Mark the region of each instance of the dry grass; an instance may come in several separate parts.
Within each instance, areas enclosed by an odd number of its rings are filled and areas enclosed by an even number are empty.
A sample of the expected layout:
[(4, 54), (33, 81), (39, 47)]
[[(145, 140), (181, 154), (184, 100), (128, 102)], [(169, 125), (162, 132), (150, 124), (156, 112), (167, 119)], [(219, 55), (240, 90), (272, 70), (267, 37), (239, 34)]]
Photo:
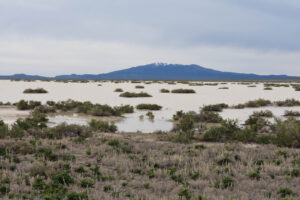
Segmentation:
[[(33, 146), (33, 138), (25, 138), (21, 141), (17, 142), (11, 139), (0, 140), (0, 146), (7, 147), (9, 155), (18, 157), (21, 162), (15, 164), (9, 159), (1, 157), (1, 184), (9, 186), (11, 194), (28, 194), (37, 200), (39, 196), (38, 190), (34, 196), (32, 184), (35, 178), (44, 175), (46, 183), (50, 182), (53, 176), (63, 169), (64, 164), (70, 163), (70, 173), (75, 183), (65, 187), (70, 191), (87, 191), (89, 199), (150, 199), (154, 200), (161, 199), (180, 199), (178, 193), (185, 188), (191, 196), (186, 198), (197, 199), (200, 194), (204, 199), (216, 199), (220, 200), (235, 199), (243, 200), (252, 199), (280, 199), (278, 192), (280, 187), (286, 187), (292, 189), (295, 200), (300, 198), (300, 178), (286, 174), (286, 170), (299, 169), (300, 161), (300, 149), (279, 148), (273, 145), (249, 145), (233, 143), (228, 144), (214, 143), (199, 143), (183, 144), (161, 141), (157, 135), (153, 134), (146, 135), (138, 134), (116, 134), (98, 133), (80, 143), (71, 138), (65, 138), (61, 140), (51, 140), (47, 139), (35, 141)], [(43, 146), (52, 149), (58, 156), (58, 161), (50, 161), (31, 153), (28, 149), (32, 148), (36, 151)], [(215, 183), (225, 177), (231, 177), (234, 181), (234, 186), (224, 189), (215, 187)], [(80, 180), (85, 178), (91, 179), (94, 184), (90, 189), (80, 187)], [(248, 174), (258, 169), (261, 175), (259, 180), (249, 178)], [(98, 165), (100, 174), (98, 177), (90, 170)], [(73, 160), (63, 159), (63, 155), (73, 155), (77, 158)], [(223, 158), (228, 158), (230, 162), (220, 165)], [(81, 174), (75, 171), (81, 166), (85, 169)], [(6, 176), (10, 179), (9, 183), (2, 183)], [(260, 165), (254, 163), (262, 159), (264, 164)], [(24, 180), (27, 175), (29, 178), (30, 184)], [(16, 165), (14, 172), (10, 169), (12, 165)], [(271, 192), (271, 198), (266, 197), (267, 192)], [(292, 163), (298, 159), (298, 165)], [(9, 196), (2, 196), (3, 200)]]

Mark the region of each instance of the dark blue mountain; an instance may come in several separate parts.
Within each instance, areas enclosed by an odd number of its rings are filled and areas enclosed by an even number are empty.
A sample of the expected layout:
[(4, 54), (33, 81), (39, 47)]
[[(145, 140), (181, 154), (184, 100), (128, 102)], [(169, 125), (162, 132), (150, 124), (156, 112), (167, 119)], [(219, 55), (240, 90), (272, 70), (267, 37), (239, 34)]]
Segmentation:
[(285, 75), (265, 75), (249, 74), (228, 72), (224, 72), (206, 68), (196, 65), (165, 64), (163, 63), (154, 63), (151, 64), (129, 68), (127, 69), (110, 72), (110, 73), (94, 75), (90, 74), (80, 75), (65, 75), (54, 77), (57, 79), (104, 79), (127, 80), (240, 80), (245, 79), (249, 80), (270, 79), (299, 79), (300, 77), (289, 76)]
[(127, 69), (115, 71), (109, 73), (101, 74), (87, 74), (79, 75), (75, 74), (67, 75), (61, 75), (54, 77), (33, 76), (29, 75), (22, 74), (18, 74), (10, 76), (0, 76), (0, 79), (65, 79), (103, 79), (126, 80), (269, 80), (300, 79), (300, 77), (283, 75), (264, 75), (250, 74), (219, 71), (207, 68), (202, 67), (198, 65), (186, 65), (174, 64), (155, 63), (151, 64), (129, 68)]
[(38, 80), (43, 79), (49, 79), (49, 77), (40, 76), (36, 75), (32, 75), (20, 74), (16, 74), (12, 75), (0, 76), (0, 79), (30, 79), (35, 80), (40, 79)]

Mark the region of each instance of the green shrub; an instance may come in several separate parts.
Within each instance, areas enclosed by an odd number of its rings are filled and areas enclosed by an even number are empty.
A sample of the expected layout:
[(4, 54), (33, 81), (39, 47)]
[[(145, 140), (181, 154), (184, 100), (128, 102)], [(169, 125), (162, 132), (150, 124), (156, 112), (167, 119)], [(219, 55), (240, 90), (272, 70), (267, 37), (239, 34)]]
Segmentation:
[(168, 93), (171, 92), (167, 89), (164, 89), (164, 88), (159, 91), (162, 93)]
[(67, 200), (87, 200), (89, 199), (87, 193), (85, 192), (79, 192), (81, 193), (73, 192), (68, 192), (66, 196)]
[(285, 171), (285, 174), (292, 177), (299, 177), (300, 175), (300, 169), (291, 169), (293, 170), (289, 170)]
[(82, 137), (84, 138), (92, 136), (91, 131), (88, 127), (74, 124), (69, 125), (65, 123), (63, 123), (47, 130), (46, 136), (50, 138), (60, 139), (64, 137)]
[(30, 101), (20, 100), (20, 101), (16, 103), (17, 109), (20, 110), (26, 110), (33, 109), (39, 106), (41, 106), (41, 102), (37, 101)]
[(280, 107), (289, 107), (296, 106), (300, 106), (300, 101), (293, 99), (287, 99), (283, 101), (276, 101), (275, 104), (276, 105)]
[(141, 85), (138, 85), (134, 87), (137, 89), (143, 89), (145, 87)]
[(6, 186), (2, 185), (0, 185), (0, 193), (2, 196), (8, 194), (10, 192), (10, 188)]
[(284, 121), (280, 120), (276, 120), (275, 126), (275, 130), (274, 132), (276, 136), (275, 137), (275, 143), (280, 146), (290, 147), (299, 148), (300, 146), (300, 121), (295, 119), (296, 118), (288, 118), (288, 119)]
[(117, 127), (116, 126), (113, 122), (111, 123), (98, 120), (92, 119), (89, 124), (89, 125), (92, 129), (96, 131), (107, 132), (111, 132), (113, 133), (117, 131)]
[(48, 93), (48, 91), (42, 88), (38, 88), (36, 89), (26, 89), (22, 92), (25, 93)]
[(117, 88), (113, 91), (116, 92), (123, 92), (123, 89), (121, 88)]
[(84, 173), (85, 171), (84, 167), (83, 166), (79, 166), (79, 167), (75, 169), (75, 172), (80, 173)]
[(34, 181), (33, 185), (32, 185), (35, 190), (41, 190), (45, 189), (46, 185), (46, 184), (42, 178), (41, 178), (38, 177), (34, 179)]
[(272, 117), (273, 117), (273, 113), (269, 110), (264, 110), (266, 111), (257, 111), (253, 112), (252, 116), (253, 114), (253, 116), (262, 117), (269, 117), (267, 118)]
[(0, 120), (0, 139), (2, 139), (6, 137), (7, 135), (8, 137), (9, 132), (8, 125), (3, 122), (4, 121)]
[(115, 147), (119, 146), (119, 141), (115, 139), (114, 140), (110, 140), (107, 144), (111, 146)]
[(153, 97), (149, 94), (144, 92), (137, 93), (131, 92), (123, 92), (125, 93), (121, 93), (120, 96), (121, 97), (133, 98), (134, 97)]
[(175, 93), (196, 93), (195, 90), (191, 89), (174, 89), (170, 92)]
[(254, 160), (253, 163), (255, 165), (261, 166), (264, 165), (264, 161), (262, 160)]
[(84, 188), (92, 188), (94, 185), (94, 181), (90, 179), (86, 178), (82, 179), (80, 182), (80, 186)]
[(228, 177), (225, 177), (221, 179), (222, 187), (224, 189), (234, 187), (234, 180), (232, 178)]
[(300, 116), (300, 112), (298, 111), (286, 110), (284, 114), (284, 116), (289, 117), (296, 117)]
[(153, 112), (150, 111), (146, 113), (146, 116), (151, 120), (153, 120), (155, 116), (154, 116)]
[(113, 187), (110, 185), (105, 185), (103, 188), (104, 192), (108, 192), (113, 190)]
[(237, 134), (240, 130), (240, 129), (237, 124), (237, 121), (233, 120), (224, 120), (221, 124), (221, 126), (219, 127), (213, 127), (209, 129), (209, 130), (205, 132), (202, 138), (205, 141), (209, 141), (222, 142), (230, 140), (234, 140)]
[(247, 107), (262, 107), (267, 106), (271, 104), (271, 101), (262, 99), (256, 99), (258, 100), (249, 101), (244, 105)]
[(229, 165), (227, 164), (232, 163), (232, 160), (227, 157), (225, 157), (217, 161), (217, 164), (220, 165)]
[(188, 143), (193, 138), (194, 134), (194, 122), (190, 116), (186, 116), (182, 118), (176, 126), (177, 130), (178, 128), (179, 133), (177, 137), (177, 141), (183, 143)]
[(187, 190), (189, 189), (183, 189), (178, 192), (178, 195), (181, 199), (183, 196), (186, 200), (190, 200), (192, 197), (191, 193)]
[(69, 185), (74, 183), (75, 182), (73, 178), (72, 178), (68, 172), (61, 172), (56, 175), (55, 176), (53, 179), (54, 183), (58, 183), (64, 185)]
[(279, 192), (278, 190), (278, 194), (282, 197), (291, 196), (293, 195), (293, 191), (289, 188), (284, 187), (280, 187)]
[(58, 160), (58, 155), (52, 152), (52, 150), (48, 148), (42, 147), (44, 148), (39, 148), (36, 153), (37, 156), (41, 156), (45, 158), (44, 159), (51, 161), (55, 161)]
[(135, 107), (139, 110), (161, 110), (162, 106), (155, 104), (139, 104)]
[(193, 117), (196, 122), (200, 122), (215, 123), (220, 123), (222, 120), (222, 118), (217, 112), (205, 111), (202, 110), (199, 114), (194, 115)]
[(224, 108), (228, 108), (228, 105), (223, 103), (219, 104), (209, 105), (203, 107), (202, 110), (205, 111), (221, 112)]
[(261, 171), (257, 170), (254, 172), (248, 173), (247, 176), (251, 179), (253, 179), (260, 180), (261, 176), (260, 177), (260, 172)]

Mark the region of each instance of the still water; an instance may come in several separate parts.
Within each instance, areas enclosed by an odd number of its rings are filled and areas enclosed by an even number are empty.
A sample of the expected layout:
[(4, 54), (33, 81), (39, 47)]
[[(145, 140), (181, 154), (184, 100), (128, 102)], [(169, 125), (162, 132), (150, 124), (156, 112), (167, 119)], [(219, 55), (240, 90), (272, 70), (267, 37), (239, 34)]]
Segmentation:
[[(257, 84), (256, 87), (250, 87), (234, 83), (222, 84), (215, 86), (190, 86), (186, 84), (177, 83), (176, 85), (164, 83), (150, 83), (152, 84), (124, 82), (120, 83), (104, 82), (74, 83), (50, 82), (37, 81), (32, 82), (0, 80), (0, 101), (5, 102), (16, 102), (22, 99), (29, 100), (36, 100), (44, 102), (51, 100), (56, 101), (72, 99), (79, 101), (91, 101), (92, 103), (107, 104), (113, 106), (129, 104), (133, 106), (142, 103), (154, 103), (163, 106), (162, 110), (153, 112), (155, 116), (154, 120), (149, 120), (145, 115), (145, 111), (136, 111), (132, 114), (126, 114), (123, 119), (117, 121), (116, 124), (120, 132), (133, 132), (138, 131), (146, 133), (158, 130), (167, 131), (172, 129), (173, 125), (170, 120), (175, 112), (179, 110), (188, 111), (194, 111), (198, 112), (201, 106), (210, 104), (225, 103), (232, 105), (242, 103), (260, 98), (267, 99), (272, 101), (283, 100), (290, 98), (294, 98), (300, 101), (300, 92), (295, 91), (292, 87), (273, 87), (273, 90), (265, 90), (262, 83)], [(296, 110), (300, 111), (299, 107), (288, 108), (268, 107), (269, 108), (244, 109), (238, 110), (226, 109), (221, 114), (222, 118), (238, 119), (240, 123), (244, 122), (253, 111), (270, 109), (276, 116), (281, 117), (285, 110)], [(49, 118), (52, 124), (56, 124), (65, 121), (68, 123), (86, 124), (87, 120), (77, 116), (58, 116)], [(119, 97), (119, 93), (113, 92), (117, 88), (121, 88), (125, 91), (134, 92), (146, 92), (152, 95), (152, 97), (146, 98), (125, 98)], [(195, 89), (196, 94), (183, 94), (159, 93), (162, 88), (171, 90), (181, 88)], [(46, 94), (24, 94), (23, 91), (28, 88), (38, 88), (40, 87), (45, 89), (49, 92)], [(14, 117), (10, 116), (9, 119), (3, 113), (0, 117), (6, 121), (12, 122)], [(136, 89), (135, 85), (143, 85), (145, 89)], [(225, 86), (230, 89), (218, 89)], [(144, 119), (140, 120), (140, 115), (144, 115)]]

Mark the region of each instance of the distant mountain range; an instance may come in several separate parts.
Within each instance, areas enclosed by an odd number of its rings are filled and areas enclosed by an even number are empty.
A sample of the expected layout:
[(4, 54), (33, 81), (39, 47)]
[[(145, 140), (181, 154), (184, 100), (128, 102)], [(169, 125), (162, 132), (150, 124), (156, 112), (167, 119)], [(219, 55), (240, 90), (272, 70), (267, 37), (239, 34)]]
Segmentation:
[(89, 79), (96, 79), (129, 80), (272, 80), (295, 79), (300, 79), (300, 77), (295, 76), (279, 75), (262, 75), (241, 73), (227, 72), (219, 71), (199, 66), (200, 65), (186, 65), (174, 64), (156, 63), (144, 65), (102, 74), (87, 74), (79, 75), (75, 74), (67, 75), (61, 75), (54, 77), (47, 77), (35, 75), (17, 74), (9, 76), (0, 76), (0, 79), (70, 79), (74, 80)]

